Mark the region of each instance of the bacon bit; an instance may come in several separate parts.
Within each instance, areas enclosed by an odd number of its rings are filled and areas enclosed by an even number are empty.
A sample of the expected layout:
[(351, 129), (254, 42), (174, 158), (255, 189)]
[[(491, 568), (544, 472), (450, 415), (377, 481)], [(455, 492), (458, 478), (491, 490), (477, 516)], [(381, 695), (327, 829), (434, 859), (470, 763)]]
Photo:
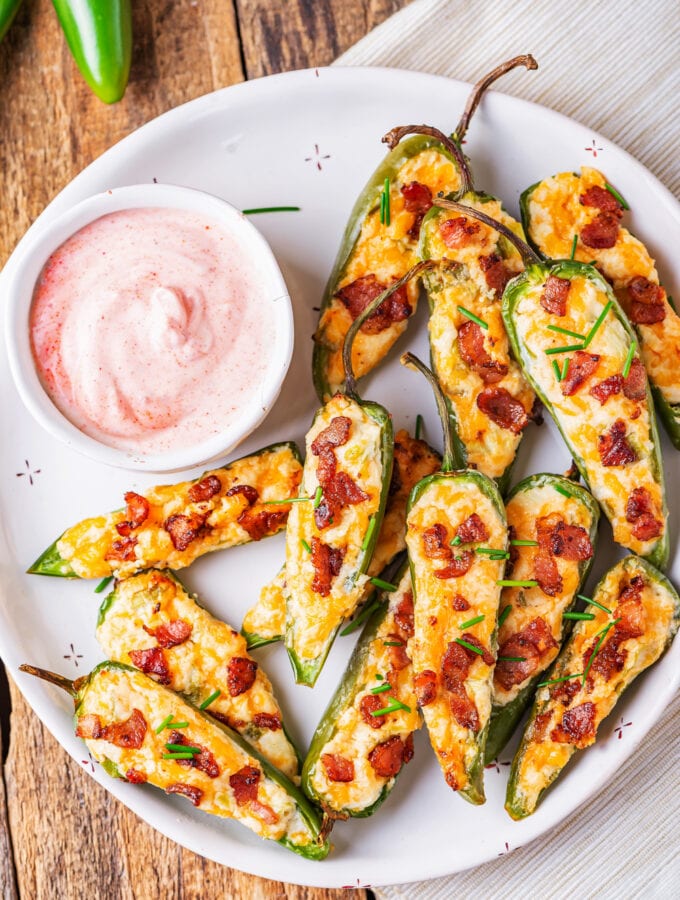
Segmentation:
[(436, 673), (428, 669), (419, 673), (414, 676), (414, 689), (417, 701), (419, 707), (424, 707), (434, 701), (437, 693), (437, 678)]
[(252, 686), (255, 680), (258, 666), (252, 659), (240, 657), (232, 657), (229, 661), (227, 668), (227, 685), (230, 696), (235, 697), (240, 695), (249, 690)]
[(340, 416), (333, 417), (329, 425), (319, 433), (311, 445), (312, 454), (319, 456), (326, 448), (334, 448), (345, 445), (349, 438), (352, 422), (350, 417)]
[(445, 774), (445, 779), (446, 783), (450, 786), (453, 791), (458, 791), (459, 787), (456, 775), (453, 771), (447, 771)]
[(550, 275), (546, 281), (540, 299), (541, 306), (549, 313), (560, 317), (566, 315), (567, 299), (571, 284), (569, 280)]
[(413, 733), (409, 733), (404, 742), (404, 746), (403, 763), (407, 764), (413, 759), (414, 755), (414, 750)]
[(549, 596), (555, 596), (561, 594), (563, 587), (563, 583), (554, 559), (548, 552), (541, 548), (536, 554), (534, 560), (534, 575), (539, 587), (543, 593)]
[(210, 527), (205, 525), (205, 516), (194, 514), (187, 515), (177, 514), (168, 517), (165, 521), (163, 526), (170, 536), (173, 545), (175, 549), (181, 552), (187, 549), (193, 541), (200, 537)]
[[(548, 626), (542, 617), (537, 617), (529, 622), (522, 630), (512, 636), (501, 645), (498, 652), (499, 658), (495, 670), (494, 677), (500, 683), (504, 690), (508, 691), (514, 686), (520, 684), (533, 675), (539, 666), (542, 657), (552, 649), (558, 646)], [(505, 659), (499, 657), (524, 657), (522, 661)]]
[(443, 524), (437, 523), (426, 529), (423, 533), (422, 538), (425, 557), (432, 559), (450, 559), (452, 555), (452, 550), (447, 541), (448, 532), (446, 528)]
[(481, 256), (477, 258), (481, 269), (484, 274), (487, 286), (491, 290), (495, 292), (498, 297), (502, 295), (508, 282), (515, 275), (505, 265), (501, 257), (494, 253), (486, 256)]
[(77, 725), (75, 733), (77, 737), (88, 739), (98, 739), (101, 737), (102, 729), (101, 721), (99, 716), (95, 714), (88, 714), (78, 718)]
[(142, 525), (149, 515), (150, 509), (150, 504), (146, 498), (134, 492), (127, 492), (124, 496), (127, 508), (126, 509), (127, 520), (121, 522), (116, 525), (116, 529), (121, 536), (129, 536), (132, 530)]
[(581, 242), (586, 246), (595, 249), (606, 249), (614, 247), (617, 241), (620, 226), (618, 217), (614, 214), (606, 212), (601, 212), (588, 224), (583, 228), (580, 234)]
[(188, 639), (192, 632), (192, 625), (181, 618), (160, 625), (154, 629), (150, 628), (145, 625), (142, 626), (146, 633), (155, 638), (161, 648), (166, 649), (182, 644)]
[(106, 561), (119, 562), (124, 562), (133, 561), (137, 558), (134, 549), (137, 543), (137, 538), (134, 536), (128, 536), (112, 543), (111, 548), (104, 557)]
[(591, 375), (595, 372), (598, 367), (600, 359), (599, 355), (577, 350), (571, 357), (567, 375), (560, 385), (561, 391), (564, 396), (572, 396)]
[(647, 541), (659, 536), (663, 527), (663, 523), (653, 515), (656, 511), (650, 493), (644, 488), (635, 488), (628, 499), (626, 507), (626, 518), (629, 523), (633, 523), (632, 533), (635, 538), (642, 541)]
[(100, 736), (101, 740), (106, 740), (123, 749), (138, 749), (142, 746), (147, 729), (147, 723), (141, 711), (134, 708), (130, 716), (124, 721), (109, 724), (102, 729)]
[(459, 611), (465, 611), (469, 609), (470, 605), (468, 601), (460, 594), (455, 594), (455, 595), (452, 601), (452, 606), (454, 610)]
[(529, 419), (521, 402), (516, 399), (504, 388), (486, 388), (477, 396), (477, 405), (479, 409), (500, 427), (510, 430), (515, 434), (520, 434), (528, 423)]
[(599, 209), (600, 211), (614, 214), (620, 219), (623, 214), (623, 208), (619, 202), (613, 194), (605, 188), (597, 185), (593, 185), (586, 190), (579, 198), (582, 205)]
[(369, 753), (368, 758), (369, 762), (377, 775), (384, 778), (396, 777), (405, 761), (405, 747), (401, 739), (397, 736), (393, 736), (386, 741), (379, 744)]
[(188, 798), (195, 807), (198, 807), (203, 797), (203, 792), (200, 788), (184, 783), (175, 783), (168, 785), (165, 789), (166, 794), (179, 794)]
[(445, 220), (439, 227), (439, 232), (442, 239), (446, 246), (451, 249), (457, 249), (469, 245), (473, 236), (477, 234), (480, 230), (480, 225), (476, 222), (472, 222), (465, 217), (461, 216), (453, 219)]
[(330, 593), (332, 579), (339, 574), (345, 553), (344, 549), (331, 547), (313, 536), (311, 559), (314, 570), (314, 577), (311, 589), (322, 596), (326, 596)]
[(630, 301), (630, 318), (636, 324), (655, 324), (664, 320), (666, 316), (665, 293), (662, 288), (642, 276), (635, 276), (627, 286), (627, 290)]
[(480, 728), (480, 721), (478, 712), (474, 703), (467, 693), (463, 685), (459, 683), (454, 690), (450, 692), (449, 699), (449, 704), (452, 714), (458, 723), (463, 728), (467, 728), (476, 733)]
[[(473, 654), (472, 661), (473, 662), (481, 658), (485, 664), (492, 667), (496, 661), (488, 649), (481, 643), (477, 637), (469, 633), (464, 633), (462, 637), (466, 642), (474, 646), (479, 650), (482, 651), (481, 657), (479, 654)], [(470, 654), (473, 652), (463, 647), (466, 653)]]
[(272, 826), (278, 823), (279, 817), (271, 807), (256, 800), (250, 802), (250, 808), (253, 813), (257, 815), (267, 824)]
[(401, 186), (401, 193), (404, 198), (404, 207), (407, 211), (415, 214), (413, 222), (407, 234), (414, 240), (418, 238), (421, 224), (425, 214), (428, 212), (432, 205), (432, 192), (428, 186), (413, 180), (411, 183)]
[[(218, 476), (212, 474), (205, 477), (190, 487), (188, 491), (188, 495), (189, 501), (195, 503), (208, 501), (221, 492), (222, 484)], [(234, 491), (233, 487), (228, 494), (229, 496)]]
[(623, 393), (628, 399), (636, 401), (641, 401), (646, 399), (647, 383), (646, 373), (643, 365), (638, 358), (634, 358), (631, 364), (628, 376), (623, 383)]
[(551, 698), (562, 703), (565, 706), (569, 706), (573, 698), (581, 689), (582, 685), (580, 678), (574, 678), (551, 686), (550, 693)]
[(329, 781), (347, 783), (353, 781), (355, 777), (354, 762), (338, 754), (331, 754), (327, 753), (321, 755), (321, 761)]
[(444, 579), (457, 578), (466, 574), (472, 566), (475, 558), (475, 553), (471, 550), (464, 550), (459, 557), (455, 557), (451, 558), (448, 564), (442, 569), (434, 571), (435, 578)]
[(411, 660), (407, 652), (406, 647), (401, 634), (389, 634), (387, 640), (393, 642), (402, 642), (397, 646), (391, 646), (388, 648), (389, 652), (389, 657), (391, 668), (397, 672), (402, 670), (411, 664)]
[(552, 716), (551, 710), (549, 710), (537, 715), (534, 721), (531, 734), (531, 740), (538, 742), (544, 741), (546, 730)]
[(366, 694), (359, 703), (359, 708), (363, 721), (373, 729), (380, 729), (384, 724), (385, 720), (385, 716), (374, 716), (370, 714), (384, 708), (385, 700), (383, 694), (378, 695)]
[(448, 645), (442, 660), (442, 676), (444, 687), (449, 691), (453, 691), (457, 689), (457, 685), (468, 677), (472, 665), (477, 656), (474, 652), (466, 648), (455, 641), (451, 641)]
[[(412, 308), (409, 302), (405, 286), (402, 286), (387, 298), (368, 318), (362, 326), (361, 331), (367, 334), (378, 334), (395, 323), (409, 318), (412, 312)], [(361, 277), (340, 289), (335, 295), (341, 301), (348, 311), (352, 319), (356, 319), (373, 300), (390, 286), (377, 280), (376, 276), (372, 273)]]
[(570, 561), (582, 561), (592, 558), (593, 550), (587, 530), (581, 526), (567, 524), (557, 512), (538, 519), (536, 527), (540, 550), (546, 551), (552, 556), (557, 556)]
[(245, 530), (253, 541), (258, 541), (267, 536), (276, 534), (286, 522), (288, 515), (288, 511), (284, 509), (270, 510), (260, 509), (255, 513), (252, 508), (246, 508), (237, 519), (238, 524)]
[(168, 743), (186, 746), (194, 746), (200, 748), (200, 753), (194, 754), (191, 759), (184, 760), (180, 759), (174, 760), (181, 766), (198, 769), (213, 779), (219, 776), (220, 770), (212, 753), (204, 747), (191, 741), (180, 731), (172, 731), (169, 738)]
[(140, 771), (133, 768), (129, 768), (125, 774), (125, 780), (131, 783), (138, 784), (145, 783), (148, 779), (146, 774)]
[(253, 716), (253, 724), (258, 727), (274, 731), (280, 730), (282, 727), (282, 721), (280, 715), (276, 714), (258, 713)]
[(622, 419), (617, 419), (606, 434), (598, 436), (598, 449), (602, 463), (606, 467), (627, 465), (637, 460), (637, 453), (631, 446), (626, 438), (626, 425)]
[(414, 618), (413, 595), (411, 591), (406, 591), (400, 601), (394, 615), (394, 619), (397, 626), (404, 636), (408, 638), (412, 637), (414, 633)]
[(551, 739), (556, 742), (563, 743), (569, 743), (579, 748), (584, 748), (594, 741), (595, 733), (595, 720), (596, 708), (594, 703), (586, 702), (565, 712), (562, 717), (561, 724), (554, 728), (551, 734)]
[(229, 777), (229, 783), (234, 795), (234, 799), (239, 807), (257, 800), (258, 788), (259, 782), (262, 774), (260, 769), (254, 766), (246, 765)]
[(369, 495), (362, 490), (346, 472), (340, 471), (335, 474), (334, 477), (323, 485), (324, 498), (328, 506), (333, 510), (339, 511), (347, 505), (355, 505), (369, 499)]
[(249, 507), (254, 505), (259, 500), (259, 493), (256, 488), (246, 484), (239, 484), (232, 487), (226, 492), (225, 496), (228, 497), (242, 495), (246, 500)]
[(462, 543), (469, 543), (489, 540), (489, 533), (487, 527), (478, 514), (474, 513), (459, 525), (456, 531), (456, 537), (460, 537)]
[(599, 401), (603, 406), (609, 398), (621, 392), (623, 388), (624, 380), (621, 374), (616, 374), (607, 378), (595, 385), (590, 389), (589, 394), (593, 396)]
[(139, 669), (144, 673), (153, 676), (158, 683), (166, 685), (171, 682), (171, 678), (166, 658), (162, 649), (158, 647), (136, 650), (129, 650), (128, 655), (133, 665)]
[(485, 383), (490, 384), (495, 383), (503, 379), (508, 371), (508, 365), (493, 359), (484, 347), (484, 336), (481, 327), (476, 323), (468, 320), (461, 325), (458, 330), (458, 341), (461, 358)]

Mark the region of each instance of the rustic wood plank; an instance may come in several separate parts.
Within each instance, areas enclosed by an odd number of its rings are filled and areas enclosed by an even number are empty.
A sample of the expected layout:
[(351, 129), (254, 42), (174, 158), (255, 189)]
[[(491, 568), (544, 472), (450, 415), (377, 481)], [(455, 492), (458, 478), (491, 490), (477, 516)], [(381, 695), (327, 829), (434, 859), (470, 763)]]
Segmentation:
[[(9, 827), (6, 791), (4, 779), (5, 775), (4, 770), (0, 766), (0, 896), (5, 900), (17, 900), (18, 896), (14, 866), (13, 851)], [(8, 717), (9, 704), (8, 687), (4, 669), (0, 662), (0, 761), (5, 760), (3, 751), (9, 740)]]

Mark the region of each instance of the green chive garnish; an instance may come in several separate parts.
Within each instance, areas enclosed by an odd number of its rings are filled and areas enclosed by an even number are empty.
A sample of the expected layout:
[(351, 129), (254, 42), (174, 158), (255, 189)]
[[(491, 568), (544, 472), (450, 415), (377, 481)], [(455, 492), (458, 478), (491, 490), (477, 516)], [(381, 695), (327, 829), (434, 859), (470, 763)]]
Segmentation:
[(547, 326), (548, 330), (549, 330), (582, 340), (585, 340), (586, 336), (582, 334), (551, 324)]
[(388, 691), (392, 689), (391, 685), (387, 682), (382, 684), (371, 689), (370, 693), (376, 695), (374, 694), (379, 694)]
[(397, 641), (383, 641), (383, 646), (396, 647), (400, 647), (405, 645), (401, 641)]
[(449, 542), (451, 546), (458, 546), (461, 544), (462, 540), (460, 536), (458, 535), (457, 535)]
[(456, 638), (455, 642), (479, 655), (483, 657), (483, 650), (468, 642), (461, 638)]
[(554, 355), (577, 350), (582, 350), (586, 346), (585, 342), (584, 344), (575, 344), (562, 346), (560, 347), (550, 348), (544, 351), (546, 355)]
[(300, 543), (304, 550), (309, 554), (311, 554), (311, 547), (308, 542), (304, 539), (301, 539)]
[(609, 615), (612, 615), (612, 611), (607, 608), (603, 605), (596, 601), (583, 595), (577, 594), (577, 598), (580, 599), (586, 603), (595, 606)]
[(399, 710), (404, 710), (411, 713), (411, 708), (408, 706), (393, 698), (390, 698), (388, 705), (382, 709), (376, 711), (372, 711), (370, 714), (375, 717), (387, 714)]
[(371, 517), (364, 539), (361, 546), (362, 551), (365, 551), (368, 547), (371, 540), (376, 527), (376, 521), (375, 517)]
[(424, 422), (423, 418), (421, 414), (417, 414), (416, 418), (415, 431), (415, 438), (420, 440), (423, 430), (424, 426)]
[(500, 628), (510, 614), (512, 607), (509, 603), (502, 611), (498, 619), (498, 627)]
[(165, 746), (168, 751), (175, 752), (183, 753), (198, 754), (202, 752), (202, 748), (188, 745), (167, 743)]
[(612, 627), (621, 620), (617, 619), (607, 624), (599, 633), (601, 636), (593, 652), (590, 657), (582, 677), (582, 684), (585, 684), (588, 675), (591, 667), (608, 633)]
[(563, 369), (561, 375), (560, 381), (564, 380), (567, 376), (567, 375), (569, 368), (570, 363), (570, 359), (568, 356), (564, 362)]
[(481, 622), (485, 619), (485, 614), (480, 615), (475, 617), (462, 623), (458, 626), (462, 631), (472, 626)]
[(199, 709), (204, 710), (216, 700), (221, 694), (221, 690), (217, 689), (209, 697), (200, 704)]
[(171, 722), (173, 717), (170, 713), (160, 724), (155, 730), (155, 733), (158, 734), (167, 727), (170, 722)]
[(389, 583), (377, 577), (373, 577), (369, 579), (371, 584), (380, 589), (389, 592), (393, 592), (397, 590), (397, 586)]
[(622, 372), (623, 379), (626, 379), (630, 372), (635, 351), (635, 344), (631, 344), (629, 348)]
[(591, 613), (579, 612), (566, 612), (562, 615), (564, 619), (573, 620), (582, 620), (589, 621), (595, 619), (595, 615)]
[(575, 256), (577, 245), (578, 239), (578, 235), (574, 234), (572, 242), (571, 250), (569, 259), (573, 261)]
[(475, 552), (480, 554), (484, 554), (494, 559), (508, 559), (510, 556), (509, 552), (503, 550), (498, 548), (493, 548), (479, 547), (475, 548)]
[(613, 305), (613, 303), (610, 299), (607, 303), (591, 328), (584, 342), (582, 347), (577, 349), (586, 349), (592, 341), (596, 333), (599, 329)]
[(376, 679), (381, 681), (384, 680), (384, 676), (382, 674), (378, 673), (376, 673), (375, 677)]
[(313, 500), (313, 498), (307, 497), (298, 497), (296, 498), (282, 499), (278, 500), (262, 501), (263, 505), (282, 505), (301, 502), (309, 502)]
[(245, 209), (241, 211), (244, 215), (248, 215), (277, 212), (286, 212), (299, 211), (302, 209), (298, 206), (279, 206), (277, 207), (266, 207)]
[(384, 182), (383, 191), (381, 195), (381, 223), (389, 226), (391, 221), (390, 194), (390, 180), (388, 176)]
[(314, 509), (318, 508), (321, 502), (323, 491), (322, 487), (319, 485), (316, 489), (314, 497)]
[(98, 594), (104, 591), (108, 584), (113, 580), (114, 576), (107, 576), (101, 580), (94, 590), (94, 593)]
[(173, 752), (161, 755), (163, 759), (171, 759), (178, 760), (183, 759), (190, 760), (194, 758), (194, 754), (190, 752)]
[(535, 580), (507, 580), (497, 580), (495, 584), (505, 587), (534, 587), (538, 585), (538, 582)]
[(562, 677), (545, 681), (538, 683), (537, 687), (543, 687), (548, 686), (570, 680), (576, 678), (581, 678), (583, 673), (574, 673), (576, 674), (569, 675)]
[(483, 320), (470, 311), (464, 307), (458, 304), (458, 310), (460, 313), (486, 330), (488, 330), (488, 324)]
[(555, 373), (556, 378), (558, 382), (561, 382), (562, 378), (561, 370), (559, 365), (556, 360), (552, 360), (552, 366)]
[(560, 485), (553, 485), (555, 491), (568, 498), (572, 498), (573, 494), (568, 490)]
[(503, 656), (498, 656), (497, 659), (499, 661), (513, 661), (522, 662), (526, 661), (526, 657)]
[(538, 542), (534, 540), (512, 539), (509, 543), (514, 546), (538, 546)]
[(370, 604), (351, 622), (340, 632), (340, 636), (345, 636), (350, 634), (363, 624), (363, 623), (375, 610), (381, 606), (381, 602), (376, 599)]
[(620, 204), (624, 210), (629, 210), (630, 206), (620, 193), (611, 185), (609, 183), (605, 183), (606, 190), (610, 192)]

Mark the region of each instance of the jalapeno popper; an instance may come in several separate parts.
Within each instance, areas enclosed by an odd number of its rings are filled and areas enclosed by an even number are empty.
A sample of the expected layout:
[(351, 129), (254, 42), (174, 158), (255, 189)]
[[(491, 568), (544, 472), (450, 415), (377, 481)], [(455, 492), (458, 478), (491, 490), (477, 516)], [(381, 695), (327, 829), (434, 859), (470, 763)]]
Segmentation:
[[(394, 440), (393, 469), (385, 513), (372, 559), (367, 571), (369, 579), (380, 574), (405, 547), (405, 526), (406, 504), (411, 488), (422, 478), (438, 470), (441, 461), (438, 455), (424, 441), (411, 437), (406, 430), (399, 430)], [(285, 628), (285, 565), (271, 581), (262, 588), (257, 602), (247, 613), (243, 622), (242, 633), (246, 638), (250, 649), (283, 639)], [(360, 601), (365, 601), (373, 586), (369, 582)]]
[(195, 705), (208, 710), (212, 716), (240, 733), (269, 761), (293, 780), (299, 775), (299, 757), (284, 729), (281, 712), (267, 675), (248, 654), (244, 638), (228, 625), (212, 617), (169, 571), (147, 571), (117, 583), (100, 608), (96, 636), (107, 658), (133, 665), (158, 682), (183, 695)]
[(416, 705), (408, 644), (413, 635), (413, 599), (408, 565), (404, 563), (394, 577), (395, 582), (382, 597), (365, 627), (348, 665), (346, 672), (315, 733), (303, 768), (302, 785), (306, 794), (318, 803), (331, 818), (364, 817), (372, 815), (389, 794), (401, 769), (413, 756), (413, 731), (421, 726), (421, 717)]
[(612, 285), (618, 299), (640, 337), (641, 356), (649, 378), (657, 410), (675, 447), (680, 450), (680, 320), (659, 280), (654, 261), (645, 246), (619, 222), (629, 206), (623, 198), (606, 180), (605, 176), (594, 168), (582, 167), (580, 176), (572, 172), (561, 173), (530, 187), (521, 196), (522, 217), (530, 242), (545, 256), (556, 258), (571, 257), (584, 262), (593, 262)]
[(577, 594), (588, 575), (594, 555), (599, 519), (599, 507), (587, 490), (567, 478), (550, 474), (538, 474), (527, 477), (513, 489), (506, 503), (510, 550), (505, 576), (510, 583), (503, 588), (499, 609), (498, 642), (498, 660), (494, 671), (492, 712), (486, 748), (486, 762), (494, 759), (506, 744), (531, 701), (535, 687), (554, 660), (573, 620), (581, 615), (572, 611)]
[[(324, 402), (339, 389), (345, 376), (342, 355), (343, 340), (352, 322), (371, 300), (404, 275), (417, 260), (416, 250), (420, 225), (436, 194), (459, 190), (460, 176), (456, 159), (440, 142), (426, 135), (418, 135), (402, 143), (390, 152), (372, 176), (354, 205), (322, 302), (319, 324), (314, 339), (313, 378), (319, 398)], [(409, 317), (415, 312), (418, 298), (418, 284), (414, 282), (400, 289), (366, 321), (356, 341), (353, 356), (355, 370), (360, 377), (379, 364), (407, 326)], [(537, 65), (532, 56), (519, 56), (497, 67), (475, 85), (453, 136), (459, 144), (463, 141), (471, 118), (485, 91), (496, 79), (517, 66), (536, 69)]]
[(406, 541), (410, 560), (414, 601), (414, 636), (410, 645), (414, 674), (414, 686), (434, 750), (449, 786), (476, 805), (485, 801), (483, 782), (485, 744), (491, 711), (492, 674), (495, 662), (497, 613), (507, 553), (507, 527), (502, 501), (495, 483), (477, 470), (455, 471), (450, 427), (445, 397), (431, 372), (411, 354), (404, 354), (401, 362), (422, 371), (432, 382), (445, 435), (445, 446), (441, 472), (423, 479), (412, 491), (409, 501)]
[[(661, 454), (654, 411), (649, 388), (634, 333), (607, 282), (594, 267), (574, 261), (540, 261), (535, 252), (500, 223), (494, 224), (525, 256), (526, 272), (509, 282), (503, 294), (503, 315), (513, 351), (527, 378), (557, 424), (581, 474), (612, 525), (614, 541), (663, 568), (668, 560), (667, 515)], [(494, 223), (481, 213), (450, 201), (449, 205), (489, 224)]]
[(258, 452), (206, 473), (195, 481), (154, 487), (142, 494), (126, 492), (124, 509), (85, 520), (67, 529), (28, 570), (32, 574), (87, 578), (124, 577), (146, 568), (182, 569), (206, 553), (261, 539), (278, 532), (285, 526), (290, 506), (286, 501), (296, 496), (302, 475), (302, 466), (298, 449), (293, 442), (273, 444)]
[(323, 859), (331, 849), (326, 838), (328, 832), (317, 809), (285, 775), (274, 767), (238, 734), (137, 670), (121, 663), (107, 661), (100, 664), (89, 675), (74, 682), (59, 675), (24, 665), (21, 670), (55, 684), (71, 694), (75, 702), (76, 735), (83, 738), (93, 756), (110, 775), (137, 784), (148, 783), (169, 793), (184, 796), (201, 811), (225, 818), (233, 818), (263, 838), (275, 840), (288, 849), (310, 859)]
[(680, 621), (680, 599), (669, 581), (644, 560), (630, 555), (617, 563), (601, 580), (587, 606), (588, 618), (576, 623), (571, 636), (546, 680), (539, 687), (523, 738), (512, 765), (507, 789), (506, 810), (516, 820), (534, 812), (544, 792), (556, 779), (574, 753), (593, 744), (600, 724), (613, 709), (620, 695), (638, 675), (658, 660), (670, 643)]

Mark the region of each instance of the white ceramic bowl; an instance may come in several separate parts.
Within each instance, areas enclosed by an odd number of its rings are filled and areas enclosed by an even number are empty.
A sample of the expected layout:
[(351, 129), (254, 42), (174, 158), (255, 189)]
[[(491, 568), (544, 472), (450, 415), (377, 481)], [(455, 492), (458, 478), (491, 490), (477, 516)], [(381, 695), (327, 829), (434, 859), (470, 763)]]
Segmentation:
[[(2, 299), (5, 307), (5, 331), (10, 369), (22, 401), (33, 416), (49, 433), (77, 451), (100, 462), (123, 468), (156, 472), (171, 472), (208, 463), (226, 455), (245, 439), (267, 416), (278, 396), (292, 357), (294, 334), (290, 297), (278, 264), (266, 240), (242, 213), (225, 201), (205, 192), (168, 184), (149, 183), (116, 188), (93, 196), (76, 205), (52, 222), (40, 220), (30, 229), (15, 250), (12, 259), (11, 275)], [(271, 348), (266, 380), (256, 402), (244, 407), (235, 423), (217, 435), (193, 446), (152, 455), (115, 448), (85, 434), (62, 414), (43, 387), (36, 370), (30, 343), (29, 318), (34, 288), (43, 267), (51, 254), (77, 231), (104, 215), (126, 209), (150, 207), (187, 210), (218, 221), (240, 240), (257, 262), (259, 279), (265, 286), (263, 301), (277, 299), (271, 306), (277, 340)]]

